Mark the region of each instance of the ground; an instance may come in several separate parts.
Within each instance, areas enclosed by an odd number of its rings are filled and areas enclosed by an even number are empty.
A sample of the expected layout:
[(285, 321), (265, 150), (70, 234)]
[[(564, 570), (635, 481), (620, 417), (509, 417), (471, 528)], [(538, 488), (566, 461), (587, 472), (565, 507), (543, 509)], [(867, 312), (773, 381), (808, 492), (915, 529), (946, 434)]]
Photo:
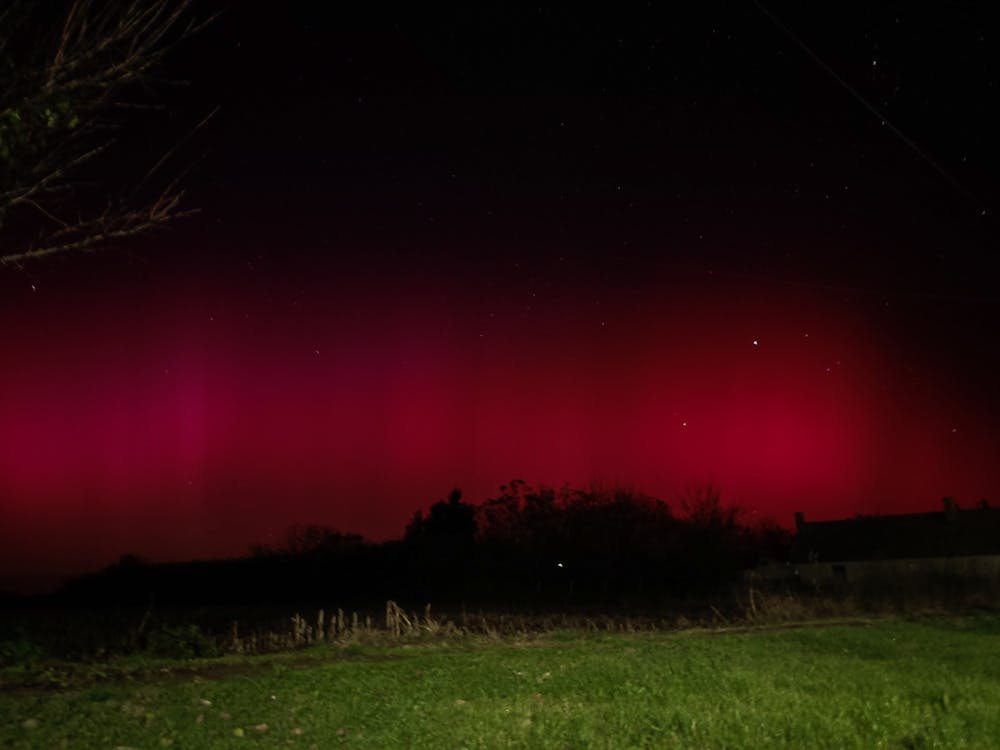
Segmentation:
[(1000, 730), (1000, 615), (898, 618), (806, 627), (602, 634), (568, 631), (501, 639), (461, 636), (406, 643), (335, 643), (280, 655), (180, 662), (127, 660), (61, 672), (40, 666), (5, 670), (0, 703), (0, 748), (325, 748), (342, 747), (397, 748), (994, 748)]

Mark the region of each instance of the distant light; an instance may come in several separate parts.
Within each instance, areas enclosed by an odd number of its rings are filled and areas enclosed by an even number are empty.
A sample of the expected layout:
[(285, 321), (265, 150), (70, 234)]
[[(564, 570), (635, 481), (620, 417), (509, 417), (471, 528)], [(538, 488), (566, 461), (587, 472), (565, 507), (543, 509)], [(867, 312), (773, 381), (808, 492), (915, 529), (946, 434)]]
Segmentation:
[(557, 567), (562, 568), (564, 567), (564, 564), (562, 562), (558, 562), (557, 565)]
[(757, 347), (759, 345), (759, 341), (756, 339), (754, 339), (752, 343), (754, 347)]

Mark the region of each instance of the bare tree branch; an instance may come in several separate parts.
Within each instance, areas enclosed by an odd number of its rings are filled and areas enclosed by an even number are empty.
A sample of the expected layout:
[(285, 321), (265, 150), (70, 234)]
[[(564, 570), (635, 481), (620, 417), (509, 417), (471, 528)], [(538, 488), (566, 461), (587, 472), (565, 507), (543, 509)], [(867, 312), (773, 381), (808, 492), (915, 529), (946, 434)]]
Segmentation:
[(66, 224), (59, 230), (48, 235), (48, 243), (19, 252), (0, 257), (0, 265), (20, 266), (27, 261), (67, 252), (93, 249), (108, 242), (147, 233), (164, 227), (175, 220), (199, 213), (200, 209), (179, 210), (179, 206), (184, 195), (184, 191), (171, 191), (162, 194), (148, 206), (141, 210), (122, 212), (109, 209), (100, 217), (86, 221), (82, 220), (72, 225)]
[(140, 188), (167, 162), (182, 145), (204, 127), (213, 118), (217, 115), (221, 108), (218, 106), (202, 120), (180, 141), (173, 146), (157, 161), (143, 177), (136, 186), (136, 191)]
[[(218, 111), (217, 107), (144, 168), (140, 159), (134, 166), (134, 176), (121, 166), (114, 167), (115, 191), (100, 187), (108, 172), (94, 172), (126, 142), (116, 135), (165, 105), (149, 98), (155, 89), (149, 76), (176, 45), (204, 29), (218, 16), (198, 17), (191, 13), (196, 0), (68, 0), (62, 20), (53, 25), (51, 5), (33, 0), (10, 0), (0, 12), (0, 265), (19, 265), (29, 260), (81, 249), (94, 249), (110, 241), (158, 229), (196, 211), (180, 208), (184, 192), (174, 181), (148, 198), (141, 198), (190, 139), (201, 131)], [(79, 215), (76, 221), (66, 221), (67, 212)]]

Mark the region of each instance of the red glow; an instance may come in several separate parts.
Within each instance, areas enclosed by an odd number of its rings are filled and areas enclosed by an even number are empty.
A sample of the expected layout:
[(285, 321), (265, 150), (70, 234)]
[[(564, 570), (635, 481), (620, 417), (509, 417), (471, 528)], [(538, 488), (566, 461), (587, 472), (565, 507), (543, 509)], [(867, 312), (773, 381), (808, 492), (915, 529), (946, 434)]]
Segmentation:
[(25, 580), (24, 569), (44, 577), (102, 566), (128, 551), (156, 559), (242, 554), (251, 542), (278, 542), (291, 522), (322, 522), (377, 539), (398, 536), (411, 512), (460, 485), (470, 500), (482, 500), (513, 477), (549, 484), (622, 481), (670, 500), (687, 486), (713, 480), (728, 501), (786, 522), (794, 509), (818, 517), (931, 508), (945, 493), (970, 503), (997, 490), (1000, 473), (987, 459), (988, 432), (976, 410), (942, 388), (941, 373), (905, 375), (904, 353), (887, 348), (880, 322), (861, 306), (838, 299), (800, 296), (775, 288), (737, 292), (721, 285), (653, 294), (579, 288), (550, 297), (394, 281), (379, 289), (305, 287), (297, 301), (262, 302), (248, 291), (188, 295), (176, 284), (159, 295), (146, 288), (72, 308), (40, 295), (6, 347), (5, 388), (0, 395), (0, 568), (0, 585)]

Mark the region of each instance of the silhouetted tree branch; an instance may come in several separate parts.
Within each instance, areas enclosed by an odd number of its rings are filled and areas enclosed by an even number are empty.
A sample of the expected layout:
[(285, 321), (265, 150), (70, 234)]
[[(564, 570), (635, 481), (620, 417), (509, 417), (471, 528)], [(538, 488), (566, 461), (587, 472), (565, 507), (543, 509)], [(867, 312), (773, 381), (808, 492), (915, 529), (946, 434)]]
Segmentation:
[(681, 498), (680, 504), (685, 517), (693, 524), (698, 527), (709, 528), (735, 528), (738, 520), (740, 509), (734, 506), (727, 506), (722, 503), (720, 490), (712, 482), (708, 484), (689, 488)]

